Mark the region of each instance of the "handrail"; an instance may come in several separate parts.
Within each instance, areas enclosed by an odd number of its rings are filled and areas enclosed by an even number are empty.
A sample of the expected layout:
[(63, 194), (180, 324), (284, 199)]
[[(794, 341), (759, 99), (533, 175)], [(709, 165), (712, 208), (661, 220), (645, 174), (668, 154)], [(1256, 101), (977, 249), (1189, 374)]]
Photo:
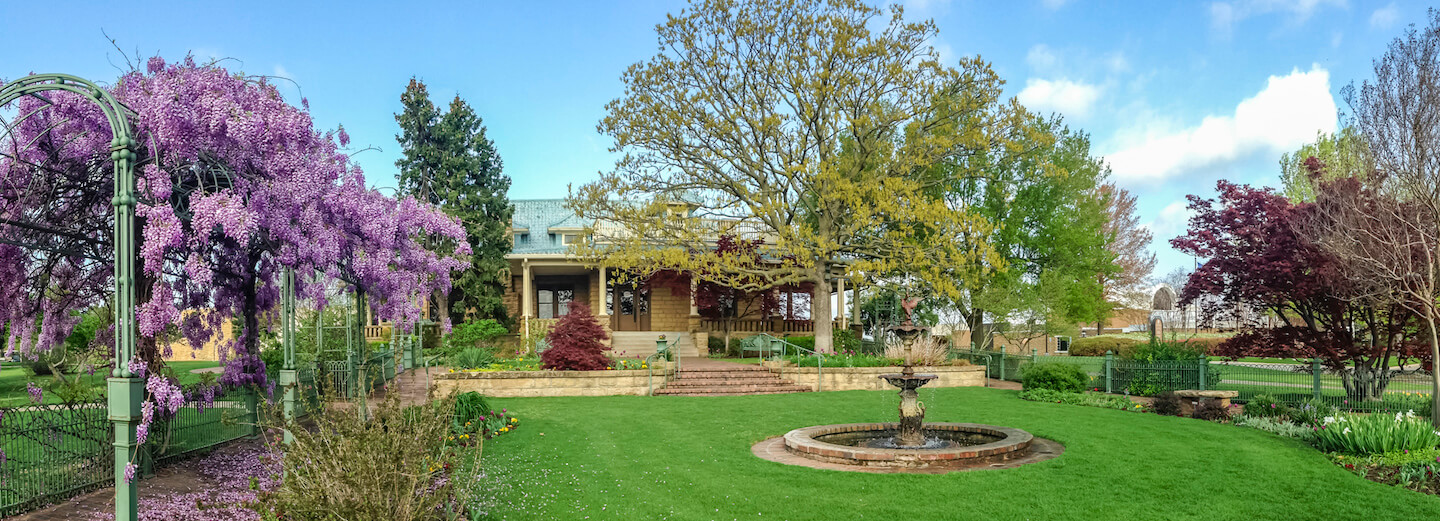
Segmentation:
[[(666, 342), (665, 349), (659, 349), (654, 353), (648, 356), (643, 359), (648, 370), (647, 391), (647, 396), (653, 396), (654, 392), (653, 379), (653, 373), (655, 366), (654, 360), (663, 355), (665, 355), (668, 360), (670, 351), (670, 344)], [(679, 357), (676, 355), (677, 369), (677, 373), (679, 366)], [(668, 376), (666, 380), (668, 383)]]
[[(777, 341), (781, 346), (781, 357), (782, 363), (778, 365), (780, 372), (780, 377), (783, 378), (784, 373), (783, 369), (784, 365), (783, 361), (786, 356), (787, 346), (795, 349), (798, 357), (802, 353), (807, 352), (817, 357), (817, 381), (816, 392), (823, 391), (823, 359), (824, 355), (815, 351), (789, 342), (785, 340), (766, 333), (760, 333), (756, 336), (767, 337), (771, 342), (772, 347)], [(797, 361), (797, 376), (799, 366)]]

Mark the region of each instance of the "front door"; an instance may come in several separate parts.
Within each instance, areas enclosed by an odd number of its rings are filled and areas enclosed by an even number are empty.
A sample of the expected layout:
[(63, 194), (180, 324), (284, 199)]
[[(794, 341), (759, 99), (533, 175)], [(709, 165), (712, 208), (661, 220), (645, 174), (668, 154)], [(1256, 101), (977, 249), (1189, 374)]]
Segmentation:
[(649, 296), (649, 291), (631, 286), (617, 286), (609, 289), (610, 301), (607, 306), (612, 318), (612, 329), (616, 331), (648, 331), (650, 327)]

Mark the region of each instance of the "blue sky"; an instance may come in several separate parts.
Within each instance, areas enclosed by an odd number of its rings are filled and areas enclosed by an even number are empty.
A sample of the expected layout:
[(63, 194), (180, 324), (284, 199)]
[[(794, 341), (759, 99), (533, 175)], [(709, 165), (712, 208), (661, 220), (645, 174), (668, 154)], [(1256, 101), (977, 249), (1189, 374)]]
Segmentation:
[[(285, 76), (298, 82), (322, 128), (344, 124), (356, 145), (379, 148), (356, 155), (373, 183), (394, 185), (398, 99), (411, 75), (424, 79), (438, 105), (459, 94), (481, 114), (513, 180), (512, 198), (564, 197), (567, 184), (585, 182), (612, 164), (608, 139), (594, 131), (606, 102), (620, 95), (623, 68), (656, 52), (653, 26), (684, 6), (684, 1), (566, 2), (348, 2), (135, 2), (125, 21), (104, 3), (68, 2), (63, 11), (41, 2), (3, 2), (0, 12), (0, 78), (12, 79), (31, 72), (66, 72), (96, 79), (114, 79), (123, 60), (101, 31), (132, 54), (234, 58), (227, 66), (253, 74)], [(1335, 127), (1341, 86), (1368, 78), (1372, 61), (1407, 24), (1424, 22), (1425, 3), (1330, 0), (1236, 0), (1225, 2), (1153, 2), (904, 0), (908, 18), (935, 18), (941, 34), (934, 44), (945, 58), (981, 54), (1007, 82), (1007, 94), (1038, 110), (1062, 113), (1070, 125), (1092, 134), (1095, 152), (1112, 162), (1117, 183), (1139, 195), (1142, 218), (1156, 232), (1157, 275), (1192, 261), (1169, 248), (1167, 240), (1185, 230), (1184, 195), (1212, 193), (1215, 179), (1276, 185), (1278, 156)], [(287, 97), (301, 94), (285, 86)]]

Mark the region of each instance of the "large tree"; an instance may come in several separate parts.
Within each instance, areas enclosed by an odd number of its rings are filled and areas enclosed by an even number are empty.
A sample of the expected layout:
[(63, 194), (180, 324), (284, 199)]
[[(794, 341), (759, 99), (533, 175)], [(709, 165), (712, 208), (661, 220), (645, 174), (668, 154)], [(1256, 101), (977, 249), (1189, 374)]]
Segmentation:
[(1104, 199), (1107, 218), (1103, 230), (1106, 249), (1110, 256), (1110, 265), (1114, 268), (1101, 271), (1097, 275), (1097, 282), (1100, 289), (1096, 316), (1096, 335), (1103, 334), (1103, 325), (1116, 304), (1135, 300), (1136, 294), (1140, 287), (1150, 276), (1156, 263), (1156, 256), (1148, 250), (1153, 235), (1149, 228), (1142, 225), (1136, 208), (1137, 198), (1126, 190), (1108, 182), (1099, 189)]
[(1034, 116), (1014, 104), (1002, 107), (996, 123), (985, 128), (992, 145), (974, 153), (961, 154), (935, 166), (956, 182), (946, 187), (944, 196), (956, 205), (972, 208), (994, 226), (983, 239), (994, 246), (1002, 262), (984, 266), (984, 276), (970, 277), (962, 270), (959, 279), (970, 283), (952, 304), (972, 332), (973, 341), (984, 348), (989, 342), (987, 319), (996, 322), (1021, 321), (1029, 331), (1072, 331), (1075, 323), (1093, 319), (1098, 311), (1099, 275), (1116, 271), (1105, 245), (1105, 200), (1100, 188), (1109, 171), (1099, 159), (1091, 156), (1089, 136), (1064, 127), (1058, 119)]
[[(958, 294), (960, 286), (946, 268), (997, 262), (993, 251), (982, 241), (960, 240), (990, 226), (967, 209), (951, 206), (929, 191), (947, 180), (925, 175), (925, 168), (951, 155), (982, 146), (980, 133), (967, 121), (987, 118), (1000, 95), (1000, 81), (981, 60), (966, 58), (953, 68), (942, 65), (930, 43), (937, 33), (933, 22), (906, 22), (898, 5), (888, 13), (855, 0), (765, 0), (739, 3), (720, 0), (698, 0), (657, 27), (660, 53), (624, 72), (625, 96), (611, 102), (598, 129), (615, 140), (614, 151), (624, 155), (612, 170), (575, 191), (570, 204), (580, 215), (596, 218), (595, 241), (577, 247), (577, 253), (631, 273), (668, 269), (695, 271), (710, 281), (750, 290), (808, 283), (814, 286), (813, 312), (817, 350), (832, 350), (832, 279), (837, 276), (905, 270), (944, 294)], [(748, 238), (764, 238), (767, 264), (741, 267), (710, 251), (723, 230)]]
[[(1419, 314), (1427, 326), (1431, 360), (1440, 360), (1440, 337), (1435, 330), (1440, 311), (1435, 304), (1440, 297), (1440, 253), (1436, 252), (1440, 227), (1440, 11), (1429, 10), (1429, 24), (1422, 28), (1412, 26), (1401, 36), (1393, 40), (1382, 57), (1374, 61), (1374, 79), (1365, 81), (1358, 89), (1351, 87), (1343, 92), (1354, 113), (1355, 124), (1369, 151), (1374, 170), (1372, 183), (1382, 188), (1371, 198), (1342, 200), (1346, 203), (1368, 203), (1365, 207), (1337, 213), (1342, 235), (1346, 230), (1368, 232), (1367, 237), (1352, 237), (1350, 241), (1335, 241), (1336, 251), (1357, 262), (1365, 273), (1377, 278), (1396, 302)], [(1435, 420), (1440, 426), (1440, 374), (1434, 375)]]
[(394, 116), (402, 129), (397, 138), (402, 147), (403, 157), (395, 162), (400, 171), (398, 182), (401, 192), (436, 206), (463, 223), (471, 253), (469, 268), (456, 276), (444, 304), (452, 321), (461, 321), (467, 318), (486, 318), (507, 321), (507, 314), (502, 298), (509, 276), (509, 264), (505, 257), (513, 248), (508, 230), (513, 210), (507, 196), (511, 180), (502, 172), (502, 161), (480, 117), (457, 95), (444, 113), (439, 112), (431, 101), (424, 83), (412, 78), (401, 98), (403, 109)]
[(1316, 242), (1311, 223), (1315, 220), (1316, 207), (1310, 203), (1294, 204), (1272, 191), (1219, 181), (1215, 201), (1189, 195), (1191, 216), (1187, 234), (1170, 241), (1177, 250), (1205, 260), (1190, 276), (1180, 295), (1181, 304), (1198, 303), (1202, 324), (1234, 316), (1236, 309), (1262, 310), (1280, 319), (1278, 328), (1256, 323), (1240, 323), (1241, 333), (1217, 345), (1217, 355), (1323, 359), (1325, 366), (1341, 375), (1347, 394), (1354, 400), (1379, 400), (1389, 382), (1391, 365), (1416, 360), (1414, 314), (1394, 303), (1363, 298), (1369, 293), (1346, 268), (1345, 264)]
[[(1363, 137), (1353, 126), (1348, 126), (1335, 133), (1318, 133), (1315, 142), (1304, 145), (1294, 152), (1282, 155), (1280, 160), (1282, 189), (1281, 193), (1294, 203), (1315, 201), (1317, 181), (1349, 177), (1366, 178), (1373, 169), (1369, 152)], [(1319, 170), (1322, 177), (1311, 179), (1318, 171), (1306, 165), (1312, 157), (1324, 167)]]

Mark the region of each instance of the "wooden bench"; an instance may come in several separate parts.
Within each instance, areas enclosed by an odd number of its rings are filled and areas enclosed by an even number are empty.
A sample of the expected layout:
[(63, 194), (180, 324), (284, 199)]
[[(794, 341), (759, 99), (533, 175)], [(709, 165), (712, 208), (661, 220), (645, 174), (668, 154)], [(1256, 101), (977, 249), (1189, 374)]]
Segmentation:
[(1231, 404), (1231, 399), (1238, 397), (1238, 391), (1222, 390), (1179, 390), (1174, 393), (1181, 400), (1181, 413), (1187, 416), (1191, 415), (1196, 405), (1210, 401), (1222, 407), (1228, 408)]

